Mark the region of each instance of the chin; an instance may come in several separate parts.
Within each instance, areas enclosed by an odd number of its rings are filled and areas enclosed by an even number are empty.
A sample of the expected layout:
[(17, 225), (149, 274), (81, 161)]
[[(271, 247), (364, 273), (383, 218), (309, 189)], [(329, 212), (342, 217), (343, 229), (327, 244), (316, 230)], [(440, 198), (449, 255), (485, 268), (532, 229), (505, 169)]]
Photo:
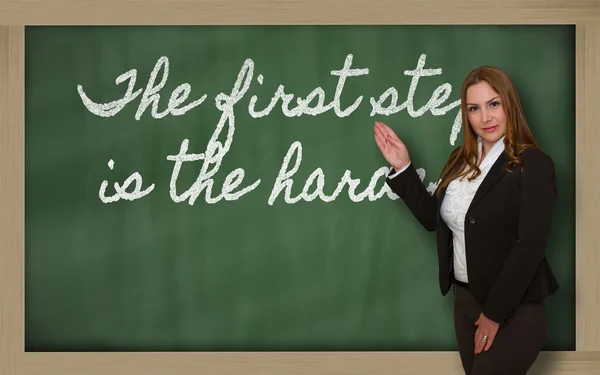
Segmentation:
[(480, 136), (483, 140), (489, 143), (494, 143), (498, 141), (502, 136), (504, 134), (492, 135), (488, 134), (484, 134)]

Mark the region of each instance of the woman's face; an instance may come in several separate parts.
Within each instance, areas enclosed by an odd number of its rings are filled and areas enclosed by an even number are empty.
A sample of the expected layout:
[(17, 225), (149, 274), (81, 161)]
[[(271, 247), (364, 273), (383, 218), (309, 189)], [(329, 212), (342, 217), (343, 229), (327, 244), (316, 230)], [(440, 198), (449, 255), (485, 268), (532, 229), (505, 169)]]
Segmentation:
[(506, 134), (507, 127), (506, 122), (507, 117), (505, 112), (499, 95), (485, 80), (476, 84), (472, 85), (467, 89), (466, 100), (468, 119), (474, 132), (482, 138), (484, 150), (487, 152), (500, 138)]

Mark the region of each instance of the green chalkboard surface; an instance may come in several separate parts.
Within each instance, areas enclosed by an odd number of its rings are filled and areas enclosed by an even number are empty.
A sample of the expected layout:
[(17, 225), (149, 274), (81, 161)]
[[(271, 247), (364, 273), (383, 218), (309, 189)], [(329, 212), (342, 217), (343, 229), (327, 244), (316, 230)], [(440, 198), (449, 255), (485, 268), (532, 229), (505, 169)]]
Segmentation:
[(382, 175), (389, 170), (373, 139), (373, 121), (385, 121), (405, 141), (427, 187), (436, 180), (449, 153), (462, 142), (458, 104), (461, 82), (473, 67), (495, 65), (506, 71), (517, 85), (530, 125), (541, 146), (556, 162), (560, 195), (547, 255), (562, 288), (547, 301), (549, 325), (545, 350), (574, 350), (575, 282), (575, 88), (574, 27), (566, 26), (279, 26), (141, 27), (26, 27), (25, 198), (25, 267), (26, 351), (317, 350), (456, 350), (452, 310), (453, 292), (443, 297), (438, 288), (435, 234), (425, 231), (385, 184)]

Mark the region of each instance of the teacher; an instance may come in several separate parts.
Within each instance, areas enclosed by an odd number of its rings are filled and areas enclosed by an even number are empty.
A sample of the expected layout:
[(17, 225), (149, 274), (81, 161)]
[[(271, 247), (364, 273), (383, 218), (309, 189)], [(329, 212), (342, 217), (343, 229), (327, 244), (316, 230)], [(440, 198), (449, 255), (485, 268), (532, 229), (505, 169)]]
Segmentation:
[[(393, 168), (385, 180), (426, 230), (436, 232), (439, 270), (439, 283), (442, 295), (446, 295), (454, 283), (454, 326), (462, 365), (467, 375), (498, 374), (525, 375), (542, 349), (546, 334), (546, 314), (544, 300), (558, 289), (558, 284), (545, 256), (545, 252), (557, 197), (556, 177), (552, 159), (539, 148), (527, 124), (516, 89), (507, 74), (495, 67), (484, 66), (470, 72), (462, 85), (461, 102), (464, 143), (452, 152), (442, 170), (435, 193), (429, 195), (411, 162), (407, 147), (388, 126), (380, 122), (375, 123), (375, 140), (384, 157)], [(426, 143), (420, 150), (428, 150)]]

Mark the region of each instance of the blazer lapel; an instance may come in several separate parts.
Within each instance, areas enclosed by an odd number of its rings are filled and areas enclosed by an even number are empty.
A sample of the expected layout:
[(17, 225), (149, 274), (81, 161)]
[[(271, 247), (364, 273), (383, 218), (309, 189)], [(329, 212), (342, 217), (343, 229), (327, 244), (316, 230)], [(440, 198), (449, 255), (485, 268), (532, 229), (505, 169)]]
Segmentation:
[[(440, 194), (437, 200), (437, 211), (436, 220), (438, 225), (440, 224), (441, 218), (441, 205), (443, 201), (447, 190), (447, 186), (440, 190)], [(436, 192), (433, 193), (436, 194)]]
[(488, 172), (488, 173), (478, 188), (472, 201), (467, 211), (468, 212), (478, 203), (480, 202), (485, 195), (504, 174), (506, 172), (505, 168), (506, 162), (508, 159), (505, 150), (499, 156)]

